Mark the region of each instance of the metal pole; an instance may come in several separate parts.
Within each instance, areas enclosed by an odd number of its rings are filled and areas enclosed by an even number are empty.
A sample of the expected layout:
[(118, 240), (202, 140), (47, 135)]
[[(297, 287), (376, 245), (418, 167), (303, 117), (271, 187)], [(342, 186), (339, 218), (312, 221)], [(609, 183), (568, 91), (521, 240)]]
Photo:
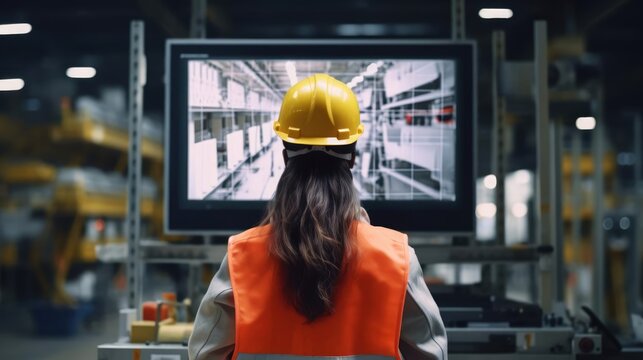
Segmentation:
[(129, 86), (129, 107), (128, 114), (129, 130), (127, 211), (126, 230), (128, 246), (127, 265), (128, 308), (136, 308), (140, 319), (140, 308), (142, 293), (142, 267), (140, 259), (140, 202), (139, 191), (141, 179), (141, 128), (143, 108), (143, 87), (146, 81), (145, 77), (146, 71), (144, 51), (144, 23), (140, 21), (132, 21), (130, 28), (130, 63)]
[[(505, 132), (506, 128), (505, 113), (505, 99), (500, 93), (499, 85), (500, 79), (500, 69), (502, 64), (505, 60), (505, 35), (504, 31), (493, 31), (492, 36), (492, 118), (493, 125), (492, 140), (491, 173), (495, 175), (496, 179), (495, 197), (496, 209), (495, 223), (496, 245), (506, 245), (505, 208), (505, 187), (506, 167), (505, 146), (504, 141), (506, 138)], [(504, 295), (506, 288), (506, 268), (504, 264), (491, 265), (491, 284), (494, 291), (500, 295)]]
[[(571, 235), (573, 254), (573, 263), (572, 267), (578, 282), (578, 277), (581, 264), (581, 259), (580, 255), (581, 249), (581, 205), (581, 177), (580, 166), (582, 146), (581, 132), (577, 130), (572, 132), (571, 162), (572, 166), (571, 191), (571, 205), (572, 209), (571, 226)], [(579, 287), (577, 282), (573, 289), (573, 298), (572, 311), (576, 313), (579, 304), (578, 300), (579, 292)]]
[(637, 214), (634, 243), (634, 250), (632, 253), (634, 258), (632, 262), (634, 264), (633, 279), (631, 288), (632, 292), (629, 313), (638, 313), (641, 306), (640, 297), (641, 299), (641, 265), (639, 259), (641, 259), (641, 244), (643, 232), (643, 211), (641, 202), (643, 198), (643, 192), (641, 188), (642, 183), (643, 157), (642, 131), (643, 127), (641, 113), (635, 114), (634, 125), (634, 136), (633, 134), (635, 161), (634, 165), (635, 177), (634, 175), (635, 183), (634, 181), (636, 200), (635, 208)]
[(563, 232), (562, 203), (563, 194), (562, 189), (562, 125), (560, 121), (552, 121), (550, 124), (552, 143), (552, 150), (550, 153), (550, 163), (552, 167), (550, 174), (551, 197), (550, 202), (553, 206), (550, 216), (551, 226), (551, 233), (553, 237), (554, 247), (555, 251), (553, 255), (554, 261), (554, 280), (553, 284), (555, 292), (555, 301), (558, 303), (564, 303), (564, 294), (565, 278), (564, 255)]
[[(549, 122), (547, 51), (547, 25), (545, 21), (536, 21), (534, 25), (534, 68), (536, 137), (537, 141), (537, 169), (538, 173), (536, 191), (536, 207), (537, 213), (536, 232), (540, 245), (553, 245), (551, 226), (551, 215), (552, 211), (550, 178), (550, 148), (551, 144)], [(540, 304), (545, 312), (551, 312), (555, 289), (553, 276), (555, 273), (551, 259), (544, 257), (540, 263)], [(559, 252), (562, 249), (554, 249)]]
[(594, 167), (594, 210), (593, 233), (593, 267), (594, 271), (593, 278), (593, 286), (592, 293), (594, 310), (599, 318), (603, 318), (605, 310), (605, 274), (606, 266), (605, 255), (606, 250), (604, 232), (603, 233), (602, 223), (604, 216), (604, 183), (603, 179), (604, 139), (604, 132), (602, 106), (602, 95), (599, 86), (595, 85), (596, 101), (596, 108), (597, 119), (595, 128), (592, 133), (592, 148)]
[[(465, 35), (465, 13), (464, 0), (451, 0), (451, 4), (452, 25), (451, 34), (453, 40), (460, 40), (464, 39)], [(454, 272), (456, 284), (460, 284), (462, 279), (462, 264), (455, 264)]]
[(206, 9), (207, 7), (206, 0), (192, 0), (191, 24), (190, 25), (190, 38), (206, 38)]
[(505, 147), (504, 143), (505, 137), (506, 124), (504, 120), (505, 112), (505, 99), (499, 93), (500, 67), (505, 58), (505, 36), (504, 31), (493, 31), (492, 36), (492, 86), (493, 110), (492, 161), (492, 172), (497, 178), (495, 191), (497, 211), (496, 212), (496, 234), (497, 244), (503, 245), (506, 243), (505, 228), (505, 182), (506, 170)]
[(451, 7), (452, 21), (451, 23), (452, 27), (451, 31), (452, 39), (456, 40), (460, 40), (465, 38), (465, 9), (464, 0), (451, 0)]

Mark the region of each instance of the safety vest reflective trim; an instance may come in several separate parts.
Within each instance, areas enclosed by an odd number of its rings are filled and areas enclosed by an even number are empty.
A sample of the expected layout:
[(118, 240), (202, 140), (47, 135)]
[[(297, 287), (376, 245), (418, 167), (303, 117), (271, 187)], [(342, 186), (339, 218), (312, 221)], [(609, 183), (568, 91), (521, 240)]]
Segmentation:
[(360, 355), (338, 356), (315, 356), (295, 355), (273, 354), (249, 354), (239, 353), (237, 359), (238, 360), (395, 360), (395, 357), (375, 355)]

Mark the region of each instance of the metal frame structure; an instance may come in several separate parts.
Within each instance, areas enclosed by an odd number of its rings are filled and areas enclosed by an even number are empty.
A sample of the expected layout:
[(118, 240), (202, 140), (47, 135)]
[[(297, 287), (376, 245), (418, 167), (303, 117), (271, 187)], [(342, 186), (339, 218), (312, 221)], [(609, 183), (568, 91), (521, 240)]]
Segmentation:
[(499, 93), (500, 69), (501, 65), (505, 60), (505, 35), (504, 31), (494, 31), (492, 34), (492, 86), (493, 112), (492, 116), (493, 126), (492, 136), (493, 140), (492, 155), (492, 172), (496, 177), (495, 197), (496, 203), (496, 244), (506, 244), (505, 227), (505, 188), (506, 166), (505, 132), (507, 128), (505, 118), (505, 98)]
[[(574, 271), (577, 272), (581, 265), (581, 243), (582, 239), (581, 198), (580, 192), (581, 182), (581, 171), (580, 167), (582, 148), (582, 134), (578, 131), (572, 132), (571, 157), (572, 166), (571, 181), (571, 207), (572, 211), (571, 226), (571, 238), (574, 257), (573, 262)], [(574, 286), (574, 301), (576, 304), (579, 295), (578, 286)]]
[(451, 31), (452, 39), (457, 40), (463, 40), (465, 37), (465, 26), (466, 16), (465, 9), (464, 0), (451, 0)]
[[(636, 201), (635, 209), (638, 214), (635, 233), (636, 235), (633, 247), (633, 252), (634, 256), (640, 259), (642, 247), (641, 245), (643, 230), (643, 210), (641, 202), (643, 199), (642, 180), (643, 162), (643, 145), (642, 143), (643, 119), (640, 113), (636, 113), (634, 121), (633, 137), (635, 160), (634, 168), (635, 174), (634, 178)], [(639, 261), (633, 261), (634, 266), (632, 270), (633, 276), (633, 283), (629, 288), (630, 294), (629, 313), (639, 312), (641, 309), (641, 265)]]
[[(504, 31), (493, 31), (491, 41), (492, 53), (492, 123), (491, 174), (495, 175), (496, 179), (495, 196), (496, 209), (495, 220), (495, 239), (494, 244), (498, 246), (506, 246), (505, 207), (506, 150), (505, 146), (506, 132), (508, 127), (505, 119), (506, 111), (506, 100), (504, 96), (501, 92), (500, 85), (501, 69), (504, 64), (506, 59), (505, 50), (505, 35)], [(506, 267), (502, 266), (492, 266), (486, 268), (483, 274), (483, 280), (489, 282), (490, 287), (495, 293), (504, 294), (506, 290)]]
[(143, 89), (145, 82), (146, 71), (144, 49), (144, 23), (140, 21), (132, 21), (130, 27), (130, 63), (129, 86), (129, 108), (128, 115), (129, 125), (128, 180), (126, 231), (128, 248), (127, 257), (127, 273), (128, 307), (135, 309), (139, 309), (141, 303), (142, 287), (142, 267), (139, 254), (140, 230), (140, 200), (139, 191), (142, 174), (141, 143), (141, 130), (143, 107)]
[[(547, 25), (545, 21), (535, 21), (534, 26), (534, 62), (535, 110), (537, 149), (537, 167), (536, 206), (537, 212), (536, 237), (540, 245), (554, 245), (556, 233), (555, 226), (556, 217), (554, 193), (552, 189), (554, 181), (551, 170), (552, 158), (552, 144), (549, 114), (548, 81), (547, 34)], [(543, 259), (540, 264), (540, 271), (539, 302), (545, 312), (551, 312), (554, 300), (559, 298), (556, 289), (555, 282), (559, 279), (555, 277), (557, 264), (549, 259)], [(560, 247), (555, 247), (556, 253), (560, 252)]]
[(594, 167), (594, 211), (593, 232), (593, 248), (594, 250), (593, 263), (592, 301), (593, 309), (599, 318), (604, 318), (605, 312), (605, 296), (606, 246), (602, 223), (605, 214), (604, 207), (604, 175), (603, 171), (604, 151), (604, 119), (602, 109), (602, 92), (595, 83), (595, 95), (597, 99), (594, 111), (598, 120), (592, 133), (592, 151)]

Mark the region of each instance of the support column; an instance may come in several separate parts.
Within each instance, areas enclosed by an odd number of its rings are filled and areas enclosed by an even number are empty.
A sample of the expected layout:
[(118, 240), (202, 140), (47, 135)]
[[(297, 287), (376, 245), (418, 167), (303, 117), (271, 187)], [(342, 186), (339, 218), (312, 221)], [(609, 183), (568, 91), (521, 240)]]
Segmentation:
[(192, 0), (191, 24), (190, 25), (190, 38), (206, 38), (206, 16), (207, 4), (206, 0)]
[(594, 194), (593, 205), (594, 210), (593, 223), (593, 262), (592, 301), (593, 309), (599, 318), (604, 318), (605, 312), (605, 282), (606, 260), (606, 251), (604, 231), (602, 227), (602, 223), (604, 216), (604, 171), (603, 167), (604, 153), (604, 119), (602, 111), (602, 94), (598, 84), (595, 84), (595, 94), (596, 97), (595, 104), (596, 123), (595, 128), (592, 132), (592, 152), (594, 169), (593, 190)]
[(465, 9), (464, 0), (451, 0), (451, 4), (452, 22), (451, 20), (452, 28), (451, 32), (453, 40), (460, 40), (465, 38)]
[[(505, 45), (505, 35), (504, 31), (494, 31), (492, 34), (492, 128), (491, 173), (496, 177), (495, 198), (496, 209), (495, 224), (495, 245), (506, 245), (506, 228), (505, 224), (506, 214), (505, 177), (506, 179), (506, 150), (505, 146), (506, 132), (507, 125), (505, 120), (506, 108), (505, 98), (501, 95), (500, 86), (501, 67), (506, 58)], [(494, 292), (500, 296), (504, 296), (506, 292), (507, 272), (507, 266), (503, 264), (488, 265), (491, 271), (490, 278), (491, 286)]]
[[(534, 25), (534, 71), (535, 105), (535, 116), (537, 147), (537, 161), (536, 200), (537, 219), (536, 224), (536, 234), (539, 245), (548, 246), (554, 246), (554, 233), (552, 229), (553, 222), (551, 220), (554, 204), (551, 200), (552, 194), (551, 181), (551, 144), (549, 118), (548, 88), (547, 27), (546, 21), (536, 21)], [(550, 257), (545, 257), (540, 261), (539, 302), (545, 313), (552, 311), (553, 299), (556, 298), (554, 281), (555, 269), (555, 264)], [(562, 249), (553, 249), (557, 252)]]
[(129, 85), (129, 107), (128, 112), (129, 134), (128, 165), (127, 183), (128, 187), (127, 203), (126, 233), (128, 246), (127, 261), (127, 270), (128, 308), (137, 309), (137, 317), (140, 318), (140, 306), (142, 302), (142, 285), (143, 271), (140, 259), (140, 199), (139, 192), (142, 172), (141, 163), (141, 127), (143, 112), (143, 87), (146, 81), (146, 68), (144, 50), (144, 23), (140, 21), (132, 21), (130, 28), (130, 62)]

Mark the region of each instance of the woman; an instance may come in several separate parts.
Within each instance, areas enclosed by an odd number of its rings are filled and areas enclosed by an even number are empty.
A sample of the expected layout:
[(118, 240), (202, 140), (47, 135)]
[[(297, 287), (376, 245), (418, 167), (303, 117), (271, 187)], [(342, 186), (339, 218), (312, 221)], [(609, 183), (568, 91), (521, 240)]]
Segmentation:
[(423, 273), (413, 250), (408, 246), (406, 235), (389, 229), (371, 226), (366, 213), (360, 206), (351, 172), (355, 159), (355, 144), (363, 129), (355, 96), (346, 85), (325, 74), (316, 74), (294, 85), (285, 96), (275, 130), (285, 144), (283, 154), (286, 165), (263, 225), (230, 238), (227, 255), (200, 306), (189, 343), (189, 359), (369, 359), (447, 359), (446, 333), (437, 307), (423, 279)]

